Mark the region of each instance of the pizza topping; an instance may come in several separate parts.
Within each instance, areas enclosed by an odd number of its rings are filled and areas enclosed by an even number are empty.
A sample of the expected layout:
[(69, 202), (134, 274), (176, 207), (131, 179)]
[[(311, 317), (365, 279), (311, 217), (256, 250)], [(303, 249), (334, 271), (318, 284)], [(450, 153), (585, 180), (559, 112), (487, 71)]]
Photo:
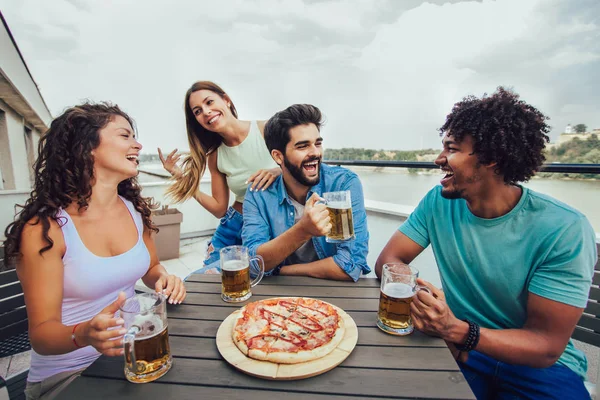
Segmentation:
[[(326, 317), (330, 316), (331, 311), (328, 310), (324, 311), (319, 308), (313, 308), (314, 304), (310, 304), (301, 305), (303, 304), (298, 304), (299, 312), (304, 313), (311, 316), (316, 318), (320, 318), (324, 316)], [(330, 312), (325, 312), (328, 311)]]
[(307, 330), (315, 332), (320, 331), (324, 329), (324, 327), (320, 325), (318, 321), (317, 321), (312, 318), (300, 313), (296, 312), (288, 318), (288, 321), (291, 321), (303, 327)]
[[(242, 309), (242, 313), (234, 326), (233, 332), (234, 342), (248, 356), (262, 360), (283, 363), (303, 362), (311, 357), (309, 352), (328, 345), (333, 349), (341, 339), (344, 327), (336, 308), (327, 303), (315, 299), (303, 298), (286, 298), (282, 299), (269, 299), (248, 304)], [(321, 357), (326, 354), (321, 351), (316, 358)]]

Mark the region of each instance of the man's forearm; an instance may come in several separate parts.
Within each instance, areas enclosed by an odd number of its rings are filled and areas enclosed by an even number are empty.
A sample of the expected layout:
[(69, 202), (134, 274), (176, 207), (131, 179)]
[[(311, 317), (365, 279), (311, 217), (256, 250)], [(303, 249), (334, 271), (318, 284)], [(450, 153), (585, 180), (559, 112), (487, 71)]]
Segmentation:
[[(475, 350), (485, 354), (499, 361), (516, 365), (523, 365), (536, 368), (545, 368), (554, 364), (563, 352), (551, 351), (550, 340), (546, 334), (526, 329), (492, 329), (480, 328), (480, 339)], [(444, 339), (448, 342), (461, 344), (465, 342), (468, 334), (468, 324), (460, 320), (460, 325), (453, 329), (449, 335), (445, 335)]]
[(307, 276), (324, 279), (339, 280), (352, 281), (352, 278), (336, 264), (332, 256), (327, 258), (309, 263), (288, 265), (282, 268), (280, 272), (281, 275)]
[(296, 224), (289, 229), (277, 237), (263, 244), (258, 247), (256, 253), (263, 257), (265, 265), (265, 271), (269, 271), (275, 268), (307, 241), (311, 239), (311, 236), (307, 234)]

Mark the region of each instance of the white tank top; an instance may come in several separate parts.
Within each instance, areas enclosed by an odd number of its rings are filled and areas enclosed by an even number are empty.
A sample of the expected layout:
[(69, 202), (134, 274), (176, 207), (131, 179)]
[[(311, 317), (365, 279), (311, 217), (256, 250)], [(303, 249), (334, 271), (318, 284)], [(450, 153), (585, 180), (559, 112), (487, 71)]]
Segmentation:
[[(119, 292), (124, 291), (128, 298), (134, 295), (134, 284), (147, 272), (150, 262), (150, 256), (143, 240), (143, 223), (141, 215), (129, 201), (119, 196), (127, 207), (138, 231), (138, 241), (130, 250), (117, 256), (109, 257), (101, 257), (94, 254), (85, 247), (68, 213), (61, 209), (58, 215), (66, 247), (66, 251), (63, 257), (64, 271), (62, 310), (62, 323), (68, 326), (87, 321), (117, 299)], [(58, 373), (86, 368), (101, 355), (92, 345), (65, 354), (44, 356), (31, 350), (31, 364), (28, 381), (39, 382)], [(123, 225), (130, 222), (123, 220)]]
[(251, 121), (248, 135), (243, 142), (236, 146), (229, 147), (223, 144), (220, 145), (217, 150), (217, 169), (226, 176), (227, 182), (230, 190), (234, 193), (236, 201), (243, 202), (248, 185), (246, 181), (252, 174), (261, 169), (270, 169), (278, 167), (267, 148), (263, 137), (259, 129), (256, 121)]

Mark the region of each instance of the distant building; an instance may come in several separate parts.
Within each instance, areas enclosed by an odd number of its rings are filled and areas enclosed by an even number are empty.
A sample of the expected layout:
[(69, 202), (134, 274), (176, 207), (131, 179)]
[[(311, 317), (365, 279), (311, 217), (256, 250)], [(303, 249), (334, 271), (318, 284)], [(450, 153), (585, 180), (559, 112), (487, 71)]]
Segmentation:
[(565, 129), (564, 133), (566, 134), (570, 134), (574, 133), (573, 127), (569, 124), (568, 124)]
[(0, 195), (8, 190), (27, 190), (31, 188), (34, 176), (32, 166), (37, 155), (37, 147), (41, 133), (46, 131), (52, 118), (49, 110), (42, 97), (32, 76), (4, 18), (0, 12), (1, 25), (0, 31)]

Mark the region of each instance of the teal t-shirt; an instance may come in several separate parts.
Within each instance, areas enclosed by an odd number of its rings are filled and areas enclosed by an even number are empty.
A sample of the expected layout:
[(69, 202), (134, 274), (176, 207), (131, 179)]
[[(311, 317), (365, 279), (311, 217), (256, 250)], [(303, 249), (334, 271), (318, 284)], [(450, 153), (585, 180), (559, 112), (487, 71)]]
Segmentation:
[[(449, 200), (442, 197), (441, 186), (436, 186), (423, 199), (404, 224), (398, 230), (425, 249), (431, 243), (438, 266), (441, 280), (448, 305), (457, 318), (472, 320), (484, 327), (494, 329), (519, 329), (526, 323), (528, 292), (556, 301), (585, 309), (597, 256), (594, 230), (584, 215), (569, 206), (550, 197), (525, 188), (517, 205), (506, 215), (492, 219), (483, 219), (472, 214), (464, 199)], [(587, 361), (584, 354), (575, 348), (570, 340), (563, 354), (557, 362), (568, 367), (584, 378), (587, 371)]]

